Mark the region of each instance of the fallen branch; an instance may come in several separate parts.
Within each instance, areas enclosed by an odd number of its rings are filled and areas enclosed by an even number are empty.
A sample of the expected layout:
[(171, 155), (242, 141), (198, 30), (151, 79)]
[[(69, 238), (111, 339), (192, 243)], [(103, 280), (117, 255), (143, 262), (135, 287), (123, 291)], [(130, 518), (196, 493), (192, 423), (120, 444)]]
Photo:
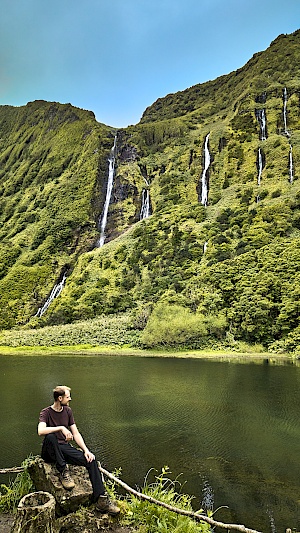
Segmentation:
[(134, 489), (121, 480), (116, 477), (108, 471), (106, 470), (98, 463), (100, 471), (106, 476), (113, 481), (124, 488), (126, 491), (131, 493), (137, 497), (137, 498), (145, 500), (165, 508), (175, 513), (189, 517), (197, 521), (203, 521), (209, 524), (214, 527), (218, 527), (226, 529), (233, 529), (241, 532), (242, 533), (261, 533), (255, 530), (247, 528), (243, 525), (233, 524), (227, 524), (217, 521), (216, 521), (211, 518), (201, 514), (177, 508), (165, 503), (145, 494), (139, 492)]
[(0, 469), (0, 474), (15, 473), (19, 473), (24, 471), (25, 469), (25, 467), (21, 467), (21, 466), (19, 467), (15, 467), (4, 469)]

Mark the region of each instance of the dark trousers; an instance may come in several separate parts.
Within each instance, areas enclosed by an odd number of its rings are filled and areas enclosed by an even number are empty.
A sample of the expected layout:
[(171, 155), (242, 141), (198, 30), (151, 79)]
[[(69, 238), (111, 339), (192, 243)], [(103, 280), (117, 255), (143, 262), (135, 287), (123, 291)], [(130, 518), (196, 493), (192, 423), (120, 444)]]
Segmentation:
[(59, 443), (55, 434), (47, 434), (45, 437), (43, 442), (41, 456), (45, 462), (54, 463), (61, 474), (68, 463), (73, 465), (86, 466), (93, 489), (93, 494), (92, 498), (93, 502), (96, 502), (99, 496), (105, 494), (105, 488), (103, 482), (102, 475), (98, 467), (96, 459), (91, 462), (88, 462), (85, 457), (83, 452), (75, 448), (68, 443), (61, 444)]

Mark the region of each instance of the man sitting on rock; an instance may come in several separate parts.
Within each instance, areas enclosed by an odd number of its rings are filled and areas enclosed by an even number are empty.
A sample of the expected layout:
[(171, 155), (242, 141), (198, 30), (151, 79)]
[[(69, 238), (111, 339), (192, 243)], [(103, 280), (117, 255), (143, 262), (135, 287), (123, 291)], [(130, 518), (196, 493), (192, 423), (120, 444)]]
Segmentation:
[[(41, 455), (46, 462), (55, 464), (60, 474), (60, 479), (64, 488), (70, 490), (75, 486), (74, 482), (70, 476), (68, 469), (68, 464), (84, 466), (87, 468), (92, 485), (93, 491), (92, 501), (96, 504), (96, 509), (104, 513), (115, 515), (119, 513), (120, 509), (115, 503), (110, 501), (105, 491), (102, 476), (95, 457), (93, 453), (89, 451), (75, 423), (72, 411), (69, 405), (71, 399), (70, 388), (66, 386), (57, 386), (53, 391), (54, 402), (51, 406), (44, 408), (41, 412), (39, 417), (38, 432), (39, 436), (44, 436)], [(74, 440), (81, 450), (74, 447), (69, 443)]]

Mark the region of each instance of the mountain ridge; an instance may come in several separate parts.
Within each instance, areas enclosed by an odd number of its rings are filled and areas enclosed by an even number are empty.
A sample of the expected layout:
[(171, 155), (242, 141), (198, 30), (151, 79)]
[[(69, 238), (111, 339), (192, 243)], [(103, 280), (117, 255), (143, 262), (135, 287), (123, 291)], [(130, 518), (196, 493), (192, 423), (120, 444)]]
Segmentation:
[[(266, 50), (253, 54), (252, 58), (243, 66), (227, 74), (219, 76), (213, 80), (209, 80), (203, 83), (196, 84), (182, 91), (171, 93), (162, 98), (158, 98), (153, 104), (146, 108), (141, 118), (141, 122), (145, 122), (150, 121), (151, 115), (151, 109), (155, 111), (157, 107), (161, 114), (161, 104), (170, 102), (171, 105), (174, 96), (176, 96), (176, 100), (178, 105), (178, 100), (182, 99), (184, 102), (186, 95), (190, 99), (193, 92), (198, 92), (202, 89), (206, 97), (206, 88), (208, 92), (224, 84), (227, 80), (230, 84), (231, 79), (242, 74), (247, 70), (256, 65), (262, 55), (265, 55), (270, 53), (277, 52), (276, 45), (284, 40), (291, 41), (299, 37), (300, 30), (297, 30), (291, 34), (281, 34), (272, 41)], [(287, 52), (287, 56), (291, 56), (291, 52)], [(294, 64), (298, 66), (298, 64), (295, 60)], [(252, 91), (256, 91), (255, 87)], [(300, 72), (299, 67), (298, 68), (298, 72)], [(292, 67), (288, 70), (291, 71)], [(193, 110), (197, 109), (196, 106)], [(168, 118), (174, 118), (169, 116)], [(150, 112), (150, 116), (148, 116)]]
[[(139, 124), (118, 130), (97, 122), (92, 112), (81, 110), (70, 105), (37, 101), (17, 110), (0, 107), (1, 267), (0, 327), (51, 325), (129, 312), (145, 346), (164, 345), (185, 345), (200, 347), (208, 342), (230, 342), (234, 339), (281, 349), (295, 349), (300, 329), (297, 312), (300, 290), (296, 265), (299, 261), (300, 213), (299, 209), (300, 189), (299, 177), (300, 153), (300, 33), (299, 29), (292, 34), (278, 36), (265, 51), (257, 53), (241, 69), (158, 100), (146, 109)], [(108, 180), (108, 159), (117, 132), (114, 183), (108, 213), (105, 246), (96, 247)], [(33, 317), (66, 272), (66, 283), (59, 297), (54, 300), (41, 318)], [(147, 217), (141, 220), (142, 204), (148, 198)], [(209, 201), (203, 205), (202, 188), (206, 183)]]

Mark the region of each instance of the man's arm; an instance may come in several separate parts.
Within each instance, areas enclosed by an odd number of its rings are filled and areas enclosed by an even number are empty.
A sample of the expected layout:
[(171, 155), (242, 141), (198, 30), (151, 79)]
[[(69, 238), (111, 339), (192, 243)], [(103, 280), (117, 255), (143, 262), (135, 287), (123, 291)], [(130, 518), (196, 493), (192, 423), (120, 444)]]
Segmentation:
[(38, 435), (41, 436), (61, 431), (65, 437), (66, 441), (73, 440), (73, 436), (72, 432), (68, 430), (65, 426), (49, 427), (47, 427), (46, 422), (39, 422), (38, 427)]
[(84, 454), (88, 462), (92, 462), (95, 458), (94, 454), (90, 452), (85, 443), (83, 438), (76, 425), (77, 424), (70, 425), (70, 429), (73, 435), (75, 441), (78, 446), (80, 447)]

